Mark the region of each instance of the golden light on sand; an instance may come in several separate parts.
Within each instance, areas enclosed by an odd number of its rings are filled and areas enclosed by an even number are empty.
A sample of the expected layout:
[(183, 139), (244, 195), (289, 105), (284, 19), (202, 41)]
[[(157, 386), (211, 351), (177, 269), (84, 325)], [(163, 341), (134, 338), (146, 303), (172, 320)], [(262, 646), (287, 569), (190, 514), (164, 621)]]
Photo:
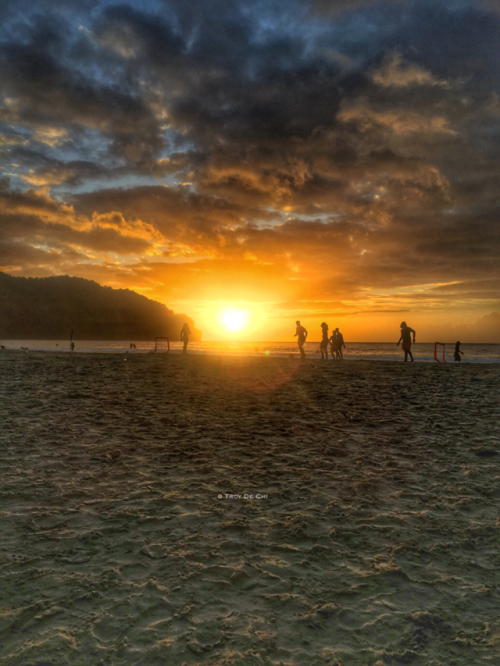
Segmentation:
[(223, 314), (223, 322), (225, 327), (230, 331), (234, 332), (239, 331), (244, 327), (247, 322), (248, 318), (248, 313), (243, 310), (235, 310), (229, 307)]

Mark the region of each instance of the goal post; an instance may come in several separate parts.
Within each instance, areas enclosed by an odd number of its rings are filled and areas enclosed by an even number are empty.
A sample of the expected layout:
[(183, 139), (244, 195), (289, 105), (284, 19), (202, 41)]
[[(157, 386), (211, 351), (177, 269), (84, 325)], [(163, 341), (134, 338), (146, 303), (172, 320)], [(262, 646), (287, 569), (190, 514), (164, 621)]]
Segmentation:
[(154, 353), (161, 352), (168, 352), (170, 351), (170, 347), (169, 340), (167, 337), (156, 337), (155, 340), (155, 344)]
[(445, 343), (435, 342), (434, 353), (434, 360), (439, 363), (445, 363), (447, 362), (446, 355), (446, 347)]

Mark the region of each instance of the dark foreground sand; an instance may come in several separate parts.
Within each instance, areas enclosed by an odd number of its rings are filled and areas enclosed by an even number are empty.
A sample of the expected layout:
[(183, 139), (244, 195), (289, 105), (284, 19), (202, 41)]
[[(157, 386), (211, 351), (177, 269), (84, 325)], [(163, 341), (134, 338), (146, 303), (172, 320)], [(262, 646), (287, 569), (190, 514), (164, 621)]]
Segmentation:
[[(6, 353), (0, 355), (1, 462), (0, 529), (0, 664), (9, 666), (234, 664), (339, 665), (411, 664), (450, 666), (500, 663), (500, 402), (499, 368), (495, 365), (444, 366), (382, 362), (333, 362), (192, 356), (57, 355)], [(226, 499), (225, 494), (267, 494), (261, 499)]]

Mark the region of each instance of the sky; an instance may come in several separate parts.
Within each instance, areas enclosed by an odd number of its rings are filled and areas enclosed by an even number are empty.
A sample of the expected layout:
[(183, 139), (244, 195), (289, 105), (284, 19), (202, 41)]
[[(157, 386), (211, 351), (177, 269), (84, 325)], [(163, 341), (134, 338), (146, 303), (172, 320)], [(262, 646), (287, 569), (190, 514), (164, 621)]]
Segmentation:
[(75, 275), (117, 288), (129, 288), (194, 318), (205, 339), (291, 340), (299, 318), (313, 339), (320, 339), (320, 322), (342, 329), (346, 341), (397, 341), (402, 319), (417, 331), (417, 341), (500, 342), (500, 2), (496, 0), (152, 0), (116, 2), (108, 0), (3, 0), (0, 9), (0, 270), (15, 276)]

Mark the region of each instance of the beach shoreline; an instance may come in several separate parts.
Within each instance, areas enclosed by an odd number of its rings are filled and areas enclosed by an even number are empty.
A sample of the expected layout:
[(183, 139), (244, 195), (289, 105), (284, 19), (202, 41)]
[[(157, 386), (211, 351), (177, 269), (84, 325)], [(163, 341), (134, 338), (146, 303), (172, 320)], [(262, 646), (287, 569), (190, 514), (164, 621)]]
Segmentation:
[[(10, 345), (0, 349), (0, 353), (39, 354), (72, 355), (79, 354), (100, 356), (105, 355), (124, 355), (137, 356), (152, 355), (158, 357), (168, 355), (182, 355), (182, 347), (172, 348), (168, 351), (162, 350), (156, 352), (150, 348), (109, 348), (97, 349), (76, 347), (73, 351), (69, 348), (59, 347), (47, 348), (27, 347), (15, 347)], [(225, 351), (205, 349), (188, 349), (187, 356), (215, 357), (250, 358), (278, 358), (302, 361), (299, 351), (267, 351), (263, 350), (255, 351), (247, 350), (243, 351), (235, 351), (228, 347)], [(320, 352), (307, 351), (304, 361), (323, 361), (323, 363), (337, 363), (367, 361), (396, 363), (405, 362), (401, 354), (396, 354), (392, 357), (375, 356), (345, 353), (342, 361), (330, 359), (322, 360)], [(468, 358), (462, 359), (461, 363), (454, 363), (453, 359), (449, 359), (444, 363), (437, 363), (435, 359), (428, 356), (423, 358), (416, 356), (414, 363), (430, 363), (438, 365), (450, 365), (457, 366), (471, 364), (500, 364), (500, 358), (495, 357), (489, 358)]]

